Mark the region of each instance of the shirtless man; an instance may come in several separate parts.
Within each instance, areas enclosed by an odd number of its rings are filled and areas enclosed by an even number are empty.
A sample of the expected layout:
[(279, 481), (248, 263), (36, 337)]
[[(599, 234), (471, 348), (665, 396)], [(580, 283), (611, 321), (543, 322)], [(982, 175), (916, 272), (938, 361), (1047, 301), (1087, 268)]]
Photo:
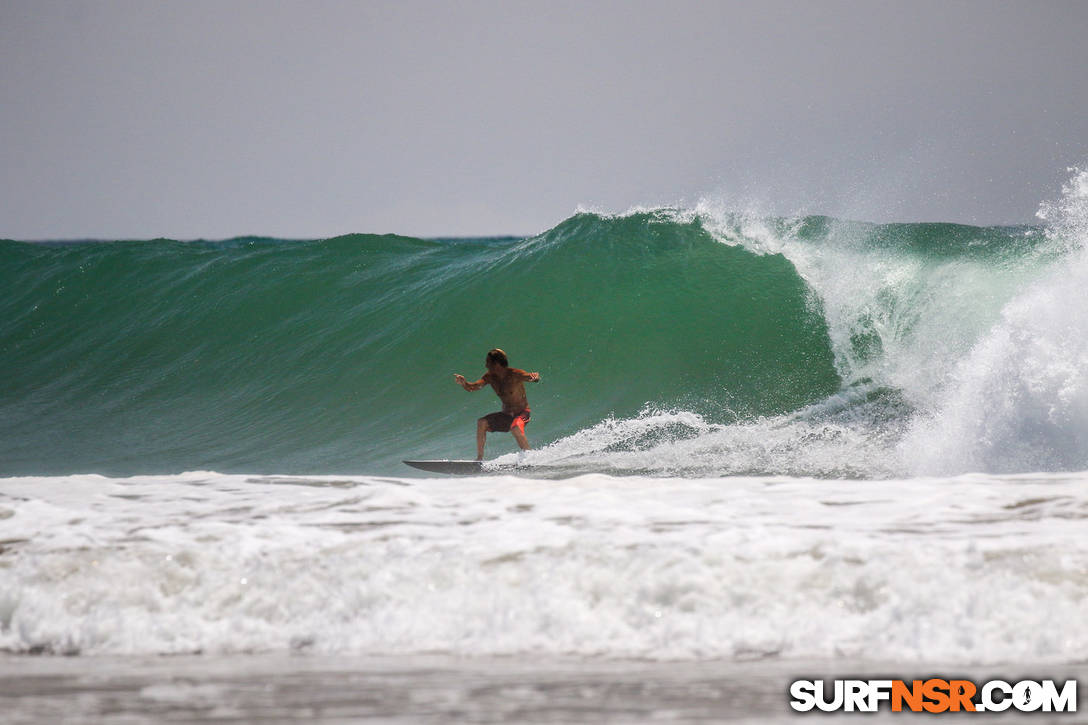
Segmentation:
[(477, 381), (469, 382), (460, 374), (454, 374), (455, 381), (467, 391), (472, 392), (490, 384), (503, 403), (502, 411), (489, 414), (477, 420), (477, 460), (483, 460), (485, 440), (488, 431), (503, 432), (511, 432), (520, 448), (525, 451), (530, 449), (525, 433), (525, 425), (530, 419), (530, 411), (524, 387), (524, 382), (538, 382), (541, 376), (536, 372), (530, 373), (520, 369), (509, 367), (507, 357), (503, 350), (496, 348), (489, 351), (485, 363), (488, 371)]

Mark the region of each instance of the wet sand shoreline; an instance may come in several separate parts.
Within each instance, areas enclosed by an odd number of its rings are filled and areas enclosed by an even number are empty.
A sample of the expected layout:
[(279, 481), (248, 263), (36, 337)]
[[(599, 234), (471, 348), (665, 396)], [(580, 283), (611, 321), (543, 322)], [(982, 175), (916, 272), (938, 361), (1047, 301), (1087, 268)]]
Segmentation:
[[(438, 655), (373, 657), (262, 654), (258, 655), (105, 656), (76, 657), (0, 655), (0, 721), (7, 723), (159, 723), (163, 722), (270, 723), (342, 723), (363, 721), (389, 723), (574, 723), (710, 723), (796, 723), (810, 716), (822, 723), (857, 718), (858, 714), (833, 715), (795, 713), (789, 708), (788, 684), (797, 678), (963, 675), (978, 680), (1000, 677), (1024, 679), (1054, 678), (1088, 680), (1088, 665), (937, 667), (898, 664), (765, 660), (752, 662), (698, 661), (673, 662), (547, 658), (462, 658)], [(1084, 721), (1082, 713), (1030, 714), (1031, 723)], [(865, 721), (914, 721), (923, 716), (884, 712)], [(988, 714), (988, 720), (1013, 721), (1024, 718), (1024, 713)]]

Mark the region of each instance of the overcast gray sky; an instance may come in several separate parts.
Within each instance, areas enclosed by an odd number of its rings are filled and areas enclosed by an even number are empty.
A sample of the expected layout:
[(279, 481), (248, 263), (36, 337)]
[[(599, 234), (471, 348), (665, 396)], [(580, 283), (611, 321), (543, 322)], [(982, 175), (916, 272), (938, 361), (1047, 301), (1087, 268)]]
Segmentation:
[(1088, 2), (845, 2), (442, 2), (102, 1), (0, 0), (0, 238), (218, 238), (246, 234), (316, 238), (348, 232), (395, 232), (421, 236), (535, 233), (556, 224), (580, 206), (620, 212), (631, 206), (709, 201), (771, 213), (820, 213), (878, 221), (1031, 222), (1040, 200), (1055, 198), (1070, 166), (1088, 162)]

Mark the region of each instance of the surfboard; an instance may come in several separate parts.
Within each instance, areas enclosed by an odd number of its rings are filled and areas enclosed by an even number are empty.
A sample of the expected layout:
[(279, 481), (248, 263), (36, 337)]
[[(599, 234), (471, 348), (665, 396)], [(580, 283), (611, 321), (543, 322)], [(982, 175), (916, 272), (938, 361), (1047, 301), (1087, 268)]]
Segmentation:
[(458, 475), (469, 475), (482, 472), (482, 462), (475, 460), (403, 460), (405, 464), (425, 471)]

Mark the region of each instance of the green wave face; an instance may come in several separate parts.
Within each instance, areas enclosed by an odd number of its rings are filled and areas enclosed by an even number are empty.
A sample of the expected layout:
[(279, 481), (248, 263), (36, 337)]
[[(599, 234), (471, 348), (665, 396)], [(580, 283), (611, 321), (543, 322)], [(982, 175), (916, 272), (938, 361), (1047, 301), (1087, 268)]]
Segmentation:
[[(476, 418), (500, 407), (489, 389), (469, 395), (453, 383), (453, 373), (480, 377), (487, 349), (505, 348), (513, 365), (543, 374), (528, 391), (533, 411), (529, 440), (590, 470), (709, 474), (771, 472), (811, 475), (882, 475), (896, 472), (895, 449), (919, 412), (932, 412), (958, 361), (1000, 320), (1002, 307), (1055, 260), (1039, 250), (1041, 236), (1029, 229), (985, 229), (947, 225), (866, 225), (819, 217), (759, 220), (657, 209), (614, 217), (583, 213), (534, 238), (424, 240), (395, 236), (353, 235), (314, 242), (247, 238), (224, 242), (0, 243), (0, 475), (93, 472), (115, 475), (206, 469), (263, 473), (406, 473), (399, 461), (407, 457), (472, 457)], [(509, 435), (489, 438), (488, 457), (515, 450)], [(846, 434), (863, 442), (839, 449), (825, 444)]]
[(279, 471), (396, 471), (400, 458), (411, 455), (468, 456), (474, 452), (475, 418), (499, 407), (488, 390), (470, 396), (453, 384), (452, 373), (481, 376), (486, 350), (501, 345), (516, 366), (540, 371), (545, 381), (529, 390), (535, 417), (529, 431), (536, 442), (570, 434), (609, 415), (630, 416), (648, 405), (695, 409), (719, 421), (785, 412), (829, 394), (837, 385), (827, 333), (805, 286), (787, 260), (717, 243), (698, 223), (676, 223), (648, 213), (613, 220), (583, 213), (536, 238), (430, 241), (392, 236), (355, 235), (311, 243), (249, 239), (218, 243), (141, 242), (58, 245), (3, 244), (2, 284), (8, 290), (0, 316), (4, 369), (0, 401), (5, 472), (150, 472), (200, 469)]

